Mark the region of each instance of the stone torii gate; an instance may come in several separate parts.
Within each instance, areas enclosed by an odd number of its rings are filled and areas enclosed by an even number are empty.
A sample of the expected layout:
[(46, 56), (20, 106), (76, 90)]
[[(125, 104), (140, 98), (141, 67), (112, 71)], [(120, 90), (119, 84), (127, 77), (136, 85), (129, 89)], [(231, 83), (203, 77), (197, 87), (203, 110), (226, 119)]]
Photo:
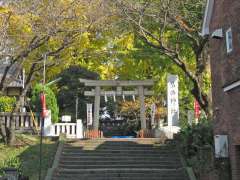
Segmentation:
[[(92, 87), (96, 87), (90, 91), (85, 91), (84, 94), (86, 96), (93, 96), (95, 97), (94, 106), (94, 116), (93, 127), (96, 131), (99, 127), (99, 121), (100, 101), (100, 97), (103, 96), (128, 96), (132, 95), (139, 96), (140, 104), (140, 113), (141, 127), (142, 129), (146, 129), (146, 124), (145, 109), (146, 111), (145, 104), (145, 96), (149, 96), (153, 95), (153, 91), (149, 91), (146, 87), (150, 87), (154, 85), (154, 81), (152, 80), (139, 80), (129, 81), (109, 80), (94, 80), (80, 79), (80, 82), (85, 84), (85, 86)], [(117, 89), (114, 91), (105, 91), (101, 89), (103, 87), (114, 87)], [(136, 87), (134, 91), (125, 91), (124, 92), (123, 87)]]

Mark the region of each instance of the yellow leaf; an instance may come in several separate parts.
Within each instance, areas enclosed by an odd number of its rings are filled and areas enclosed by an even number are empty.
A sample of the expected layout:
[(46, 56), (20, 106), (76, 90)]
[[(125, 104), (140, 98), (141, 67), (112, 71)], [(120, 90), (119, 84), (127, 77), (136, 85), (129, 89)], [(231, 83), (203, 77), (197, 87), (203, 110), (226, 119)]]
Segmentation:
[(0, 6), (0, 14), (4, 14), (12, 12), (10, 10), (2, 6)]

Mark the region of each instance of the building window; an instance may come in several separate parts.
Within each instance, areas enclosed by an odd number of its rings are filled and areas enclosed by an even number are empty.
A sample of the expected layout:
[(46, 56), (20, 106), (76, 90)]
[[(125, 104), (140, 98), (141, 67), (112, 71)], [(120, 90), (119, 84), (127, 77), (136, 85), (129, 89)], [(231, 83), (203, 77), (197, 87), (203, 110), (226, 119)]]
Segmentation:
[(226, 32), (226, 41), (227, 49), (227, 53), (229, 53), (233, 51), (233, 39), (232, 30), (230, 27)]

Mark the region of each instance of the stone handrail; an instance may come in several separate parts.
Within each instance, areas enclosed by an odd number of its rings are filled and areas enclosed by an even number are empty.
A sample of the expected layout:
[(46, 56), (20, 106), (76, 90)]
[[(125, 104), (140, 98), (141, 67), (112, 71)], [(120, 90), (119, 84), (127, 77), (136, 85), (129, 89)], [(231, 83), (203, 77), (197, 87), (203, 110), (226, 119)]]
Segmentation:
[(1, 125), (6, 126), (4, 127), (9, 127), (11, 126), (11, 122), (14, 121), (14, 125), (16, 130), (29, 129), (34, 129), (40, 127), (40, 118), (36, 116), (33, 117), (33, 116), (34, 115), (29, 112), (18, 112), (14, 113), (6, 112), (0, 112), (0, 117)]

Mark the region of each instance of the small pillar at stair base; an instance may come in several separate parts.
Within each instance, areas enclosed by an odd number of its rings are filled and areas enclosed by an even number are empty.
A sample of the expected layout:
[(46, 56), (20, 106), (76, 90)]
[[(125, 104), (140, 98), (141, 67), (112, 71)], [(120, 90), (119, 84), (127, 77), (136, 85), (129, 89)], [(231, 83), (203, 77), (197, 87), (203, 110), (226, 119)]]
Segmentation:
[(51, 110), (47, 110), (47, 115), (44, 119), (43, 122), (44, 120), (43, 124), (44, 122), (43, 131), (43, 136), (52, 136), (53, 133), (52, 132), (53, 129), (52, 128), (51, 114)]
[(76, 129), (76, 138), (78, 139), (82, 139), (83, 137), (83, 124), (81, 119), (79, 119), (77, 120)]

